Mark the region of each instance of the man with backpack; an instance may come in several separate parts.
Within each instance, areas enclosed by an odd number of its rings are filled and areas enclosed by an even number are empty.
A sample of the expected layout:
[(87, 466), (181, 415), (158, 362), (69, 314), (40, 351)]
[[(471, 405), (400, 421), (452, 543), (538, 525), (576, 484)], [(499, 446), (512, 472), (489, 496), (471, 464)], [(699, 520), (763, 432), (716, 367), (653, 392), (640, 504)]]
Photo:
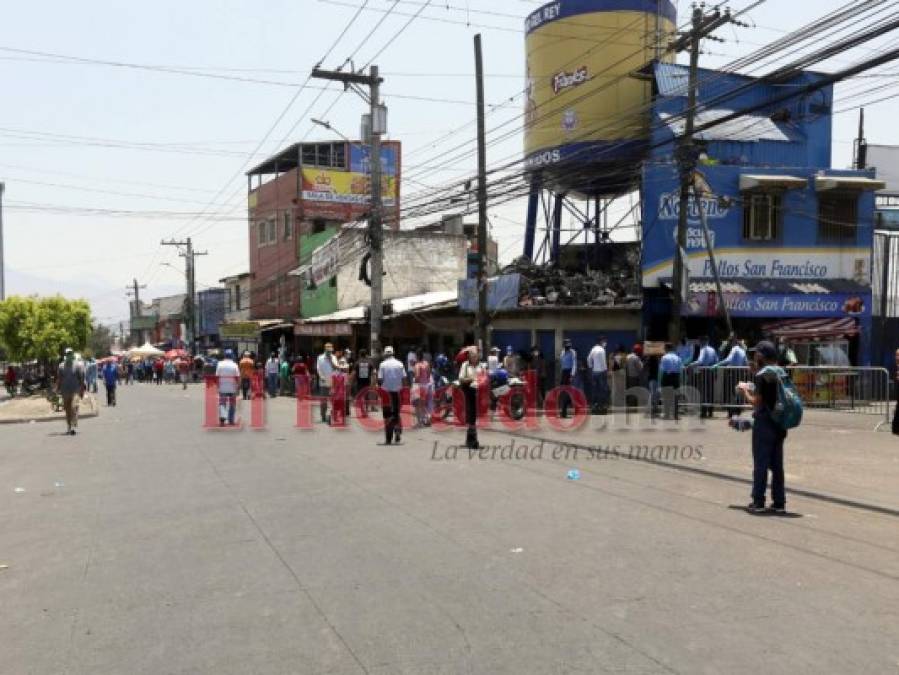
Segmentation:
[(783, 451), (788, 429), (795, 428), (801, 422), (802, 410), (801, 401), (789, 377), (783, 369), (777, 365), (778, 350), (770, 341), (762, 341), (756, 346), (754, 359), (756, 370), (753, 383), (739, 383), (738, 388), (754, 410), (752, 436), (753, 473), (752, 501), (746, 509), (752, 513), (764, 511), (768, 472), (772, 473), (771, 486), (771, 510), (777, 513), (784, 513), (786, 504)]

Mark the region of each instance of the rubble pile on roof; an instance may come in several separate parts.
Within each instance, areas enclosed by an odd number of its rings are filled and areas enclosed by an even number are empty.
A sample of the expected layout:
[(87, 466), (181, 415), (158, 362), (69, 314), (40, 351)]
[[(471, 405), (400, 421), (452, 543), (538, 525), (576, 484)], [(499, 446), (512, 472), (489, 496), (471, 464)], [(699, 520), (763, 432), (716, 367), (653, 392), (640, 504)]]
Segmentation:
[(625, 256), (609, 265), (606, 270), (589, 270), (578, 272), (570, 272), (552, 265), (538, 265), (522, 255), (503, 270), (503, 274), (520, 274), (522, 278), (519, 306), (555, 305), (576, 306), (639, 306), (642, 300), (639, 284), (634, 273), (635, 262)]

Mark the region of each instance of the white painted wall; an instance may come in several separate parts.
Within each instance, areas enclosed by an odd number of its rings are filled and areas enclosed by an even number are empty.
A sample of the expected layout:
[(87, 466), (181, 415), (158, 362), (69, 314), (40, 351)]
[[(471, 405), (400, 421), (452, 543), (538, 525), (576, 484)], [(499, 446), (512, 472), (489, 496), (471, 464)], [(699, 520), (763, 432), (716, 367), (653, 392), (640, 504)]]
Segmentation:
[[(385, 300), (438, 291), (455, 291), (459, 280), (465, 278), (466, 270), (467, 241), (464, 236), (438, 233), (395, 232), (389, 231), (384, 233), (384, 266), (386, 273), (383, 279), (384, 295)], [(338, 309), (346, 309), (359, 306), (368, 306), (370, 299), (370, 288), (358, 279), (361, 260), (365, 249), (362, 230), (346, 230), (341, 233), (340, 252), (340, 265), (337, 278)]]

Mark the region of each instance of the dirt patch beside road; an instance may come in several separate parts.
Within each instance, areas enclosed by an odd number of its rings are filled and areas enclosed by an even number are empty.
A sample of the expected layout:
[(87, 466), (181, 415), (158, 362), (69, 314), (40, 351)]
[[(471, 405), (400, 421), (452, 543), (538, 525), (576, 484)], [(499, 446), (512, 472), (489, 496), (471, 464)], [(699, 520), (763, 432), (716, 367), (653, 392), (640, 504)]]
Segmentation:
[[(0, 424), (22, 423), (36, 421), (65, 420), (65, 415), (63, 411), (54, 411), (51, 404), (45, 396), (33, 396), (24, 398), (7, 399), (0, 403)], [(87, 393), (80, 403), (79, 418), (96, 417), (99, 413), (99, 407), (95, 396)]]

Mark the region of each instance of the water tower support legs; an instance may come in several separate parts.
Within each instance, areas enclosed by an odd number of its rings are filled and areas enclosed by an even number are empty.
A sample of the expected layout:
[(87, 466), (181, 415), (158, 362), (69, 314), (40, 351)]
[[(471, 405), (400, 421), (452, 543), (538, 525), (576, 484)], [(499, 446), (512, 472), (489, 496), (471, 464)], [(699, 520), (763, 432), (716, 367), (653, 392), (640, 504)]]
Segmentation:
[(565, 202), (565, 194), (556, 194), (552, 217), (552, 255), (551, 259), (553, 263), (558, 263), (560, 258), (561, 242), (561, 227), (562, 213)]
[(540, 200), (540, 188), (536, 181), (532, 181), (528, 201), (524, 249), (523, 254), (530, 260), (534, 260), (534, 249), (536, 234), (538, 212)]

